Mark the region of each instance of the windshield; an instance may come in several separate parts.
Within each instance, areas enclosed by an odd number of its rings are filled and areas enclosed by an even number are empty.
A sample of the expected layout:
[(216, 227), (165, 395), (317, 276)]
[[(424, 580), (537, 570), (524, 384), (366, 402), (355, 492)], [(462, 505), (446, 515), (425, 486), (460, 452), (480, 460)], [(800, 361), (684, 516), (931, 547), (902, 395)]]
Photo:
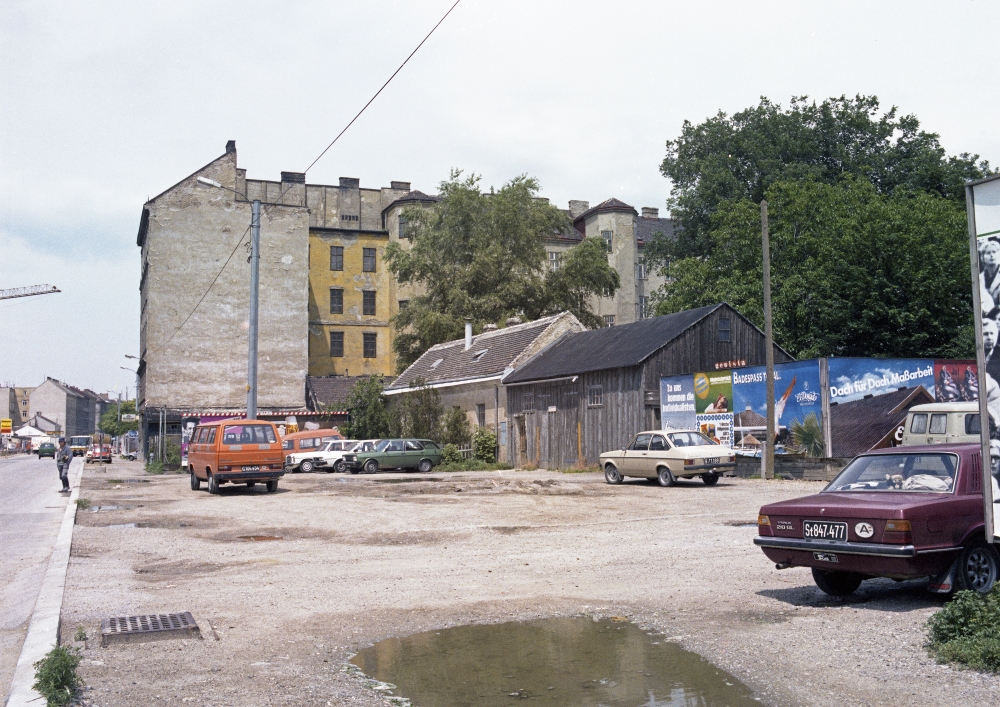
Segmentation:
[(953, 491), (958, 459), (955, 455), (940, 453), (925, 453), (921, 454), (892, 454), (857, 457), (825, 488), (823, 492), (876, 491), (892, 491), (949, 493)]
[(252, 443), (274, 443), (276, 440), (273, 427), (269, 425), (251, 424), (245, 424), (243, 425), (228, 425), (224, 427), (223, 443), (228, 445)]
[(685, 447), (709, 445), (717, 445), (715, 441), (697, 432), (676, 432), (668, 435), (670, 442), (677, 447)]
[(71, 438), (71, 446), (83, 446), (87, 445), (91, 443), (90, 437), (84, 436), (75, 436)]

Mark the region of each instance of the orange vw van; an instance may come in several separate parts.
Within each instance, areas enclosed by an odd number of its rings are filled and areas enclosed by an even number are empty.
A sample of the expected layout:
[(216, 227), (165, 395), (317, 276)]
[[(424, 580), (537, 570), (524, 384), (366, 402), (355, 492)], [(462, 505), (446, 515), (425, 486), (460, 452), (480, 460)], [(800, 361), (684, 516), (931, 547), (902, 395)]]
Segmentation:
[(286, 454), (317, 449), (330, 441), (344, 439), (337, 428), (328, 428), (324, 429), (307, 430), (290, 433), (282, 437), (282, 446)]
[(202, 481), (207, 481), (209, 493), (218, 494), (220, 484), (230, 483), (239, 484), (244, 483), (251, 488), (258, 482), (265, 482), (268, 492), (277, 491), (278, 480), (284, 473), (283, 465), (284, 459), (276, 426), (271, 421), (232, 419), (209, 422), (200, 425), (192, 432), (188, 449), (188, 463), (192, 490), (199, 490)]

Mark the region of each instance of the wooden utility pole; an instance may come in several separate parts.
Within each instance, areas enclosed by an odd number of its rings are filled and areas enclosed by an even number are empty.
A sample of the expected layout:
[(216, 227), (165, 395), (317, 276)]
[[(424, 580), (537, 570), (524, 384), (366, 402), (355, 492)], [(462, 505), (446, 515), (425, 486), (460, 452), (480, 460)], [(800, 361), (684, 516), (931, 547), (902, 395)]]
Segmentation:
[(774, 448), (776, 432), (774, 386), (774, 365), (770, 275), (770, 257), (767, 200), (762, 200), (761, 205), (761, 217), (763, 264), (763, 295), (766, 353), (766, 383), (767, 427), (764, 448), (762, 455), (762, 479), (774, 479)]

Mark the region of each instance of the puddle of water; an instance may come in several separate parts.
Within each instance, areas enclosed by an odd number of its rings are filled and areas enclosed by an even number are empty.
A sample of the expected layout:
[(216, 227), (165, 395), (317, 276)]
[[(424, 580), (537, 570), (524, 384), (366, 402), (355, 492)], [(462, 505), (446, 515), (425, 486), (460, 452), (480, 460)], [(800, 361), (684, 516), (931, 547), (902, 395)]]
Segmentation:
[(360, 652), (350, 661), (373, 679), (396, 686), (393, 695), (409, 699), (415, 707), (477, 707), (510, 706), (513, 699), (531, 699), (534, 707), (747, 707), (760, 705), (749, 688), (696, 654), (651, 636), (633, 624), (579, 617), (492, 625), (471, 625), (386, 640)]
[(282, 540), (282, 536), (256, 535), (246, 535), (244, 536), (238, 536), (239, 539), (249, 541), (258, 542), (275, 541)]
[(398, 484), (401, 483), (428, 482), (433, 482), (442, 481), (443, 479), (439, 477), (425, 477), (421, 478), (403, 478), (381, 479), (377, 479), (376, 483)]

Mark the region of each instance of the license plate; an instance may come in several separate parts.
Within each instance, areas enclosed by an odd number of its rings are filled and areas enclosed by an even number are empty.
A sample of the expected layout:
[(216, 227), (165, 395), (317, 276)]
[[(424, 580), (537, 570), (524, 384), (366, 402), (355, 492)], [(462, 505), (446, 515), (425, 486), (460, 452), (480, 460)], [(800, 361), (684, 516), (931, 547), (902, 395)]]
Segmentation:
[(836, 554), (832, 553), (814, 552), (814, 557), (817, 561), (821, 561), (834, 563), (838, 563), (838, 558)]
[(242, 471), (247, 472), (253, 472), (260, 471), (261, 467), (258, 465), (254, 465), (250, 466), (241, 466)]
[(720, 462), (720, 458), (716, 457), (718, 458), (705, 458), (703, 461), (704, 464), (717, 464)]
[(847, 522), (804, 521), (803, 526), (803, 537), (807, 539), (834, 540), (847, 541)]

